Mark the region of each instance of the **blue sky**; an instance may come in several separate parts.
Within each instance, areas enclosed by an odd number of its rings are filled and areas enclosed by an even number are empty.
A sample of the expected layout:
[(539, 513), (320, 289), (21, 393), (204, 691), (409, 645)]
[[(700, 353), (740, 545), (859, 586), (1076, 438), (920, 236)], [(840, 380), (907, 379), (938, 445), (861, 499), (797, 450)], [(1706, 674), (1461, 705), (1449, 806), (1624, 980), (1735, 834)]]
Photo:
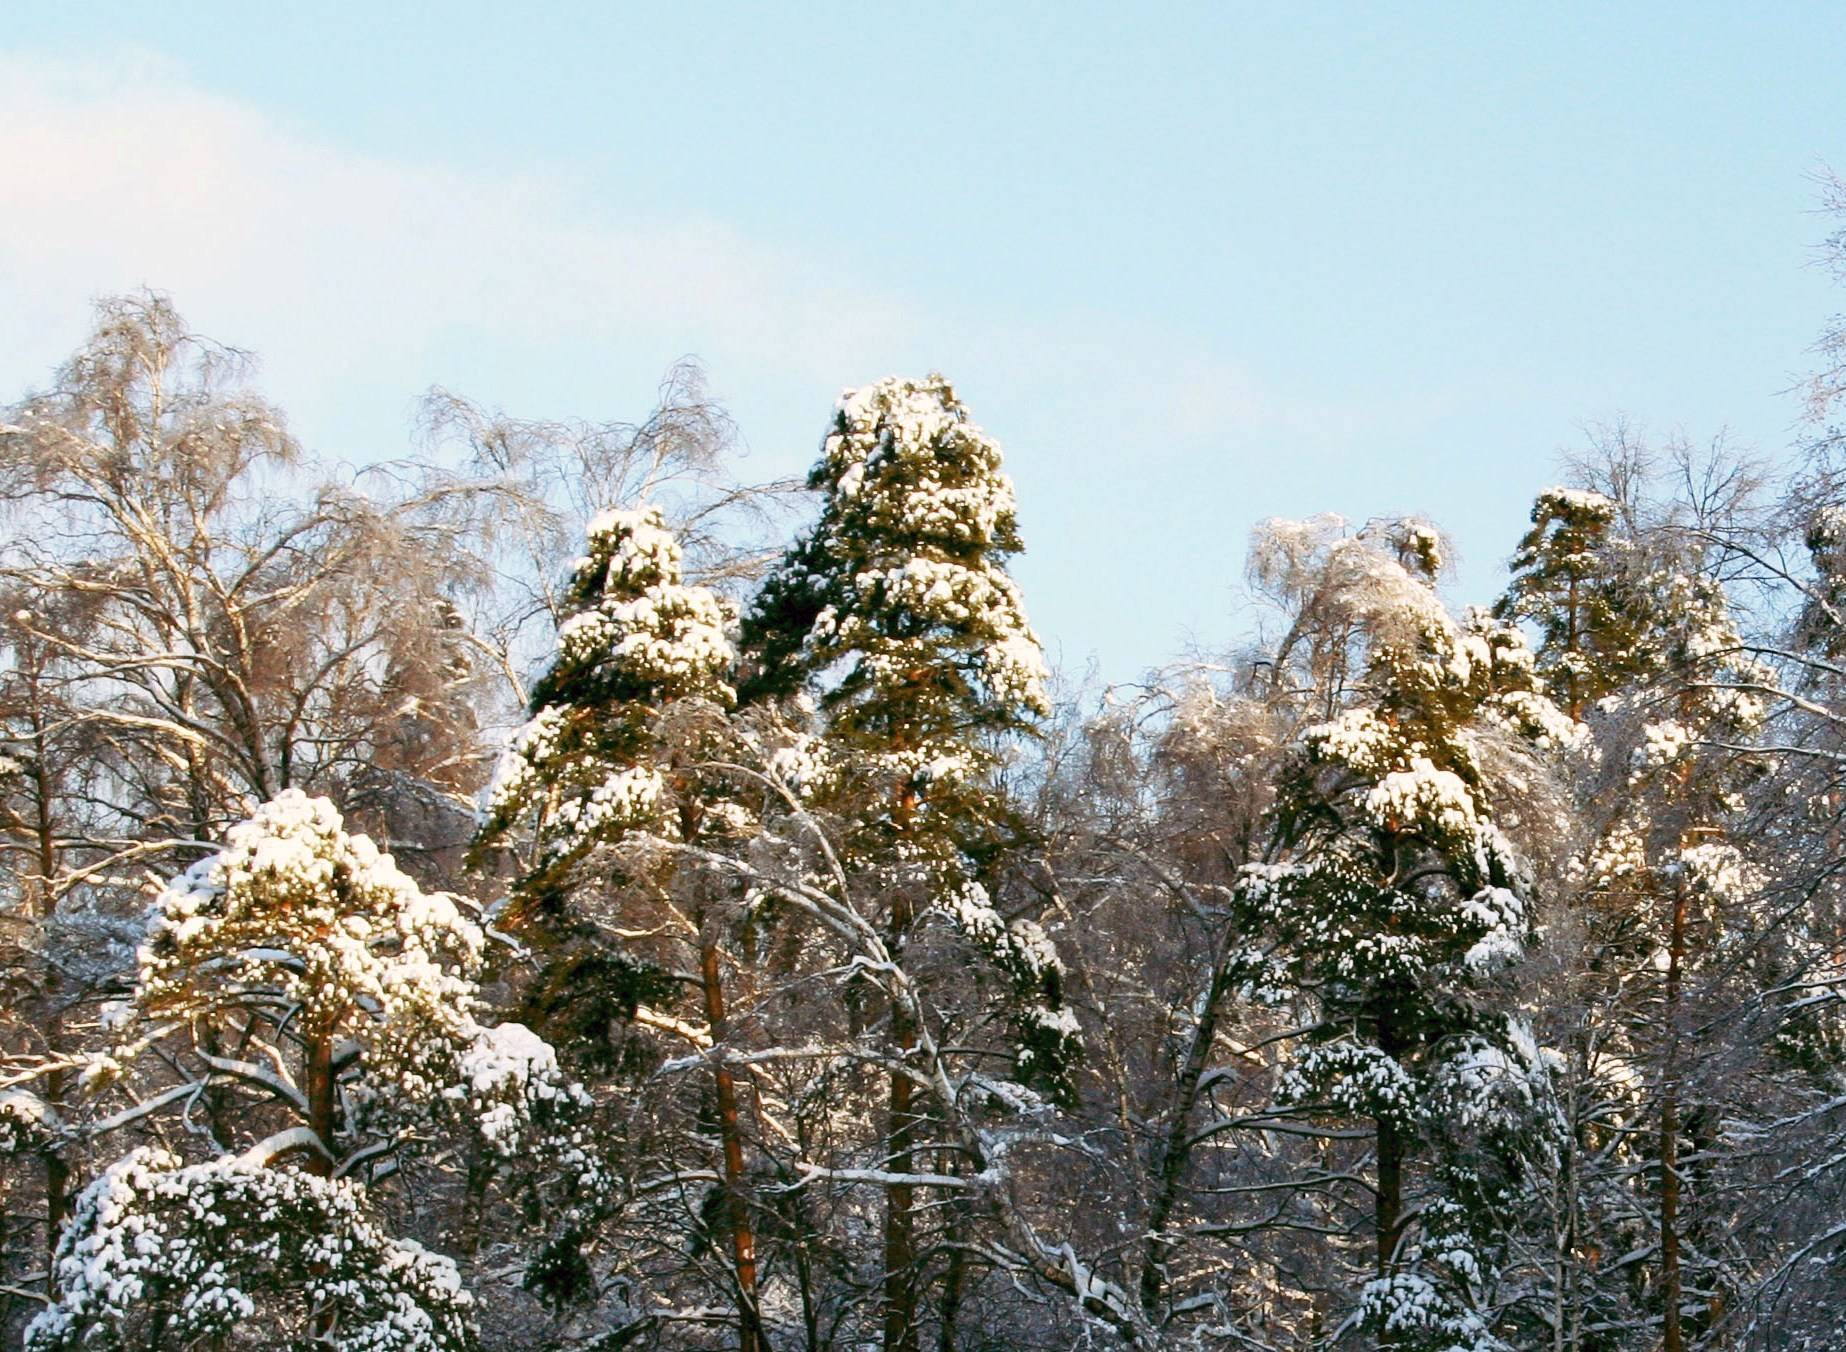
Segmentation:
[(1488, 599), (1530, 500), (1586, 425), (1616, 417), (1783, 453), (1797, 434), (1793, 384), (1841, 295), (1813, 257), (1828, 228), (1812, 176), (1830, 162), (1846, 172), (1846, 10), (1836, 5), (1415, 6), (228, 5), (93, 4), (21, 8), (0, 42), (0, 391), (34, 384), (81, 335), (90, 296), (143, 283), (170, 290), (198, 328), (262, 353), (266, 386), (316, 448), (359, 461), (402, 453), (416, 396), (434, 382), (530, 416), (638, 417), (662, 369), (685, 352), (702, 357), (765, 476), (804, 469), (837, 390), (888, 373), (943, 369), (1009, 453), (1029, 551), (1016, 567), (1041, 633), (1069, 668), (1095, 656), (1113, 680), (1240, 632), (1238, 585), (1249, 526), (1270, 514), (1429, 512), (1458, 542), (1457, 600)]

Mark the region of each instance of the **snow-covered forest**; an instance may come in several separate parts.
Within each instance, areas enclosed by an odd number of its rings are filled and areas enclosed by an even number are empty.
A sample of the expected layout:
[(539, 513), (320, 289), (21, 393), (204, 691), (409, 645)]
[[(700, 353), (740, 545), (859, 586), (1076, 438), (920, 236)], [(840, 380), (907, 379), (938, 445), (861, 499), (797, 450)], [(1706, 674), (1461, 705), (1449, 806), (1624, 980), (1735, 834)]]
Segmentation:
[(1049, 669), (1009, 562), (1032, 538), (996, 439), (940, 375), (879, 380), (814, 411), (820, 447), (805, 484), (741, 479), (732, 423), (686, 363), (633, 424), (529, 423), (437, 391), (407, 458), (354, 470), (297, 444), (242, 353), (193, 334), (167, 298), (144, 293), (101, 303), (92, 335), (51, 381), (0, 414), (0, 1262), (5, 1346), (31, 1349), (744, 1349), (1398, 1349), (1415, 1352), (1839, 1349), (1846, 1312), (1846, 462), (1837, 423), (1846, 333), (1822, 335), (1798, 443), (1766, 454), (1609, 428), (1540, 480), (1499, 595), (1454, 598), (1442, 523), (1416, 518), (1268, 520), (1248, 544), (1249, 629), (1236, 644), (1111, 688)]

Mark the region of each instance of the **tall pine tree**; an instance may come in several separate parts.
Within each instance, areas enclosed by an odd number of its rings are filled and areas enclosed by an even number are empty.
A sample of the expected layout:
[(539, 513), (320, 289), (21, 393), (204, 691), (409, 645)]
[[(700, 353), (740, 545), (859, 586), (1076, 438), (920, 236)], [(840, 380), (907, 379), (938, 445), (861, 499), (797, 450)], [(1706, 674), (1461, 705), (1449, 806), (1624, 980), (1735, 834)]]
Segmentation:
[[(946, 915), (1013, 987), (1016, 1055), (1022, 1077), (1060, 1088), (1075, 1047), (1076, 1021), (1062, 1003), (1060, 963), (1043, 933), (1030, 920), (1003, 920), (990, 893), (1001, 857), (1024, 838), (1021, 820), (999, 780), (1005, 739), (1027, 733), (1047, 710), (1044, 662), (1005, 562), (1021, 548), (1012, 485), (1002, 472), (1000, 447), (973, 422), (945, 379), (887, 379), (843, 395), (808, 485), (822, 495), (820, 518), (769, 578), (746, 621), (745, 642), (756, 666), (745, 692), (752, 699), (807, 690), (817, 693), (835, 780), (832, 806), (846, 824), (841, 856), (859, 888), (879, 907), (891, 959), (903, 965), (919, 924), (932, 911)], [(919, 1344), (921, 1299), (913, 1156), (926, 1139), (927, 1109), (905, 1064), (918, 1043), (908, 1012), (894, 1002), (886, 1031), (893, 1060), (886, 1127), (883, 1320), (885, 1348), (912, 1352)], [(945, 1323), (951, 1323), (961, 1276), (953, 1261), (946, 1280)]]
[(728, 878), (698, 868), (686, 854), (623, 848), (663, 838), (684, 845), (721, 847), (747, 833), (752, 817), (712, 762), (725, 760), (734, 651), (726, 630), (733, 616), (713, 591), (683, 581), (681, 549), (657, 507), (602, 512), (589, 524), (587, 553), (574, 569), (554, 661), (532, 690), (530, 722), (514, 737), (494, 791), (481, 844), (507, 841), (519, 826), (530, 825), (535, 858), (515, 887), (516, 912), (547, 950), (539, 997), (554, 1019), (594, 1042), (611, 1017), (632, 1015), (643, 997), (670, 989), (669, 964), (636, 958), (611, 943), (595, 911), (605, 905), (621, 920), (623, 909), (675, 892), (685, 899), (712, 1059), (724, 1204), (743, 1352), (760, 1347), (755, 1237), (746, 1190), (746, 1161), (735, 1077), (724, 1059), (726, 1028), (723, 935)]
[[(1561, 1077), (1570, 1128), (1562, 1156), (1556, 1299), (1565, 1326), (1622, 1319), (1632, 1309), (1659, 1321), (1663, 1348), (1676, 1352), (1730, 1293), (1700, 1242), (1699, 1194), (1681, 1160), (1688, 1150), (1709, 1156), (1718, 1114), (1714, 1104), (1689, 1101), (1688, 1086), (1699, 1077), (1687, 1036), (1690, 993), (1758, 875), (1733, 838), (1744, 788), (1759, 771), (1741, 748), (1763, 716), (1767, 674), (1749, 655), (1700, 537), (1640, 502), (1579, 488), (1553, 488), (1540, 495), (1497, 612), (1531, 622), (1541, 634), (1536, 663), (1553, 697), (1583, 711), (1602, 773), (1583, 777), (1577, 811), (1589, 838), (1572, 868), (1572, 919), (1590, 941), (1589, 958), (1575, 973), (1579, 998), (1558, 1003), (1575, 1021), (1555, 1037), (1567, 1050)], [(1628, 1265), (1629, 1280), (1594, 1271), (1593, 1253), (1653, 1251), (1652, 1266)]]
[(1532, 881), (1504, 830), (1507, 791), (1533, 770), (1524, 746), (1571, 739), (1575, 726), (1533, 689), (1532, 659), (1520, 635), (1478, 612), (1457, 624), (1432, 587), (1439, 554), (1427, 529), (1408, 522), (1347, 537), (1330, 546), (1346, 557), (1328, 574), (1345, 579), (1340, 604), (1357, 625), (1359, 683), (1348, 706), (1329, 721), (1305, 728), (1277, 791), (1273, 862), (1248, 866), (1238, 887), (1235, 920), (1248, 938), (1234, 974), (1254, 996), (1300, 1008), (1304, 1030), (1286, 1059), (1278, 1107), (1285, 1114), (1368, 1124), (1374, 1142), (1375, 1278), (1364, 1288), (1361, 1310), (1381, 1346), (1422, 1349), (1499, 1349), (1492, 1299), (1504, 1237), (1500, 1218), (1548, 1124), (1544, 1062), (1494, 980), (1522, 952), (1531, 933)]

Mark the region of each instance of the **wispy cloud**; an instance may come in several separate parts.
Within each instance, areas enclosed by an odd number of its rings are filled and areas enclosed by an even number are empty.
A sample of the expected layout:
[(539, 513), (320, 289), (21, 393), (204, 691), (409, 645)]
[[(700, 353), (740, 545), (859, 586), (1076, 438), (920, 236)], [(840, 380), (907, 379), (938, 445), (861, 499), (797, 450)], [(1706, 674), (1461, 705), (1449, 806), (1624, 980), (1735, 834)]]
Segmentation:
[[(1030, 570), (1042, 578), (1040, 618), (1081, 652), (1102, 641), (1098, 605), (1121, 601), (1107, 624), (1118, 645), (1158, 654), (1205, 604), (1179, 574), (1233, 576), (1247, 516), (1278, 509), (1284, 463), (1292, 484), (1308, 480), (1316, 459), (1329, 477), (1345, 444), (1418, 419), (1414, 410), (1345, 408), (1267, 388), (1243, 358), (1137, 317), (1088, 309), (1081, 293), (1049, 298), (1031, 315), (1006, 311), (977, 294), (924, 294), (724, 219), (661, 216), (585, 196), (558, 174), (492, 172), (356, 151), (202, 86), (178, 67), (152, 56), (69, 61), (0, 53), (0, 400), (37, 381), (81, 337), (91, 297), (148, 285), (170, 292), (204, 332), (255, 348), (265, 360), (264, 384), (320, 448), (358, 458), (399, 453), (416, 395), (436, 381), (540, 415), (636, 416), (659, 370), (686, 351), (703, 355), (772, 474), (804, 466), (833, 392), (894, 370), (946, 369), (1006, 445), (1037, 524)], [(1129, 536), (1155, 543), (1173, 582), (1160, 606), (1118, 595), (1128, 581), (1095, 540)]]
[(204, 91), (168, 64), (152, 58), (70, 63), (0, 54), (0, 173), (8, 208), (0, 213), (0, 286), (8, 301), (0, 332), (0, 359), (12, 370), (48, 358), (44, 332), (70, 330), (87, 296), (151, 283), (170, 292), (228, 336), (259, 334), (274, 361), (373, 365), (462, 326), (490, 327), (503, 343), (597, 343), (653, 332), (665, 342), (690, 335), (748, 361), (803, 374), (851, 368), (860, 353), (901, 342), (916, 322), (903, 305), (717, 220), (617, 220), (591, 211), (563, 182), (540, 175), (494, 175), (372, 156), (329, 146), (238, 101)]
[(173, 65), (152, 55), (79, 62), (0, 52), (0, 175), (9, 208), (0, 212), (0, 281), (9, 301), (0, 324), (0, 362), (17, 378), (61, 351), (45, 334), (74, 335), (89, 296), (148, 284), (168, 291), (219, 335), (257, 344), (277, 367), (385, 371), (444, 334), (481, 329), (503, 345), (632, 347), (651, 334), (664, 361), (693, 346), (759, 372), (836, 383), (878, 374), (867, 362), (960, 358), (1004, 374), (1103, 397), (1133, 389), (1140, 413), (1186, 438), (1287, 419), (1237, 363), (1095, 315), (1081, 320), (980, 314), (852, 277), (826, 260), (755, 238), (738, 224), (706, 218), (621, 217), (584, 200), (556, 175), (500, 174), (375, 156), (332, 145), (238, 100), (207, 91)]

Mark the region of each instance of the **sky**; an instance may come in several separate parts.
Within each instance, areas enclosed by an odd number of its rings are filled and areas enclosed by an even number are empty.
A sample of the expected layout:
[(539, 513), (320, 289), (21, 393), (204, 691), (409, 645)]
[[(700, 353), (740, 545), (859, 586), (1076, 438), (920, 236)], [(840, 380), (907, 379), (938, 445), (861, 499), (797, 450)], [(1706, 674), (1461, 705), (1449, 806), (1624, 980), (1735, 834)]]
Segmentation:
[(1846, 166), (1846, 8), (1835, 4), (1415, 5), (762, 4), (111, 4), (18, 6), (0, 32), (0, 400), (41, 384), (84, 334), (94, 297), (146, 285), (169, 292), (195, 329), (260, 354), (262, 386), (316, 452), (361, 464), (406, 453), (420, 394), (438, 384), (519, 416), (638, 420), (671, 362), (695, 354), (741, 428), (752, 478), (804, 472), (840, 389), (885, 376), (941, 370), (1007, 452), (1028, 549), (1014, 569), (1054, 659), (1113, 681), (1235, 640), (1250, 620), (1239, 594), (1249, 530), (1267, 516), (1429, 514), (1455, 541), (1457, 602), (1491, 600), (1534, 494), (1558, 477), (1558, 456), (1613, 419), (1785, 456), (1801, 435), (1795, 386), (1842, 296), (1816, 251), (1837, 223), (1819, 212), (1818, 174)]

